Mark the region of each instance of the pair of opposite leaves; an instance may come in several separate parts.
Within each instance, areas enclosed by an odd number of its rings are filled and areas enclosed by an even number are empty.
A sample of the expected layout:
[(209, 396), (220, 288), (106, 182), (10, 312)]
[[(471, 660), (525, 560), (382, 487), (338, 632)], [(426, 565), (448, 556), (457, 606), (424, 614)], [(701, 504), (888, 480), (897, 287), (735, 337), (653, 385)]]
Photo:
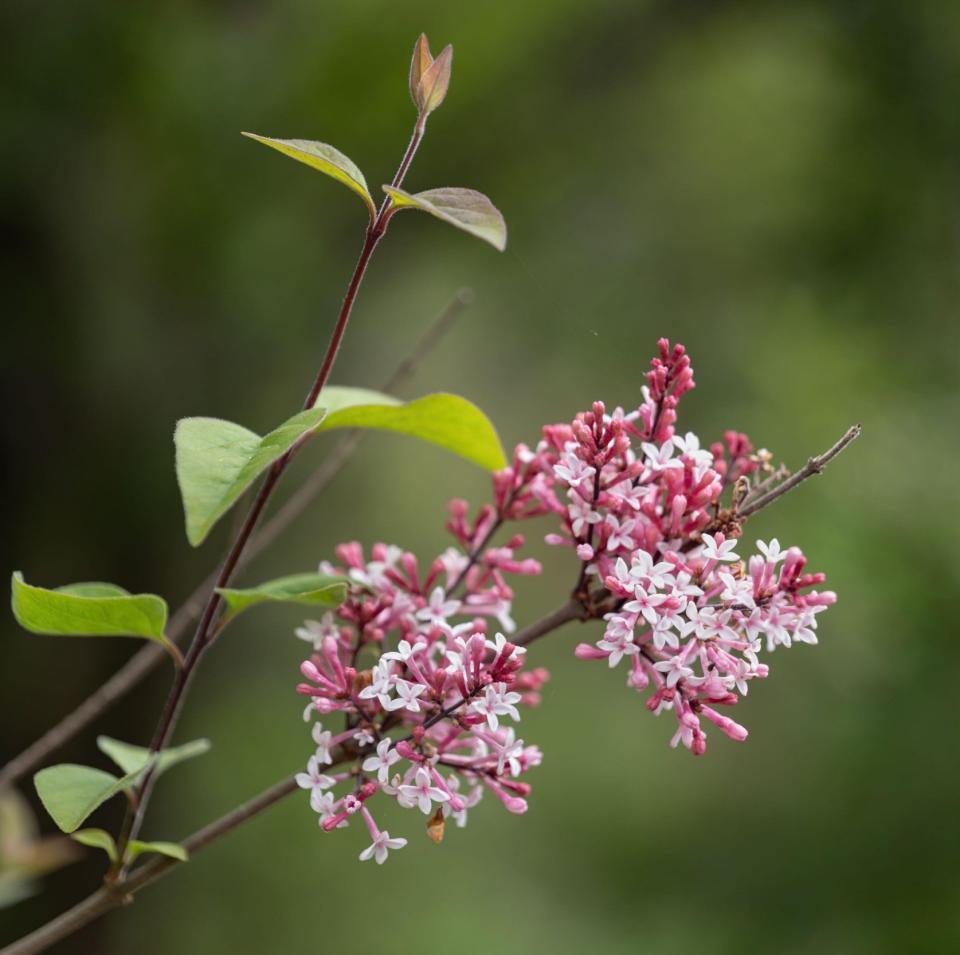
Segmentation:
[[(383, 185), (383, 189), (396, 209), (418, 209), (488, 242), (500, 251), (505, 250), (507, 238), (506, 224), (501, 213), (484, 194), (472, 189), (453, 187), (433, 189), (413, 194), (390, 185)], [(372, 221), (377, 215), (377, 209), (363, 174), (353, 161), (334, 147), (324, 143), (297, 139), (279, 139), (244, 131), (243, 135), (272, 148), (337, 180), (359, 195), (364, 202)]]

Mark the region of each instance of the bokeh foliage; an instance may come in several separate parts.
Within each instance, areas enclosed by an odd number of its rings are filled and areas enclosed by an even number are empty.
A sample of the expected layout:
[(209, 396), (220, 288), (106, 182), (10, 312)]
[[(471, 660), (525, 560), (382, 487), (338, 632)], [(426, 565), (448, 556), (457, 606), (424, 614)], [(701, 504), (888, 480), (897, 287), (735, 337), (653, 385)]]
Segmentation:
[[(178, 600), (215, 561), (230, 521), (197, 553), (183, 544), (171, 438), (175, 419), (200, 413), (246, 422), (263, 431), (295, 411), (314, 372), (362, 236), (363, 211), (346, 191), (241, 139), (240, 129), (335, 142), (377, 183), (390, 179), (414, 117), (405, 86), (409, 49), (420, 30), (456, 48), (452, 85), (407, 183), (412, 191), (454, 184), (482, 189), (507, 216), (511, 243), (503, 257), (423, 216), (399, 216), (375, 260), (335, 376), (338, 383), (375, 387), (458, 286), (473, 285), (478, 301), (422, 372), (412, 392), (458, 390), (490, 413), (509, 446), (600, 398), (633, 404), (657, 336), (687, 344), (700, 388), (684, 401), (682, 425), (708, 437), (735, 426), (795, 464), (861, 420), (865, 435), (829, 472), (750, 524), (746, 534), (800, 544), (842, 597), (821, 622), (821, 646), (776, 653), (772, 677), (754, 689), (739, 714), (753, 734), (743, 746), (713, 735), (704, 760), (667, 749), (668, 727), (649, 717), (618, 676), (571, 659), (576, 627), (534, 649), (555, 677), (522, 734), (546, 750), (529, 814), (519, 820), (487, 802), (439, 848), (417, 835), (412, 813), (389, 823), (413, 842), (382, 869), (356, 864), (360, 831), (322, 836), (304, 799), (289, 801), (60, 950), (64, 952), (246, 953), (361, 944), (409, 953), (440, 946), (462, 952), (947, 952), (960, 943), (958, 922), (955, 597), (957, 362), (960, 9), (954, 2), (654, 0), (584, 3), (189, 2), (6, 3), (1, 10), (0, 215), (6, 341), (2, 361), (5, 548), (30, 580), (104, 579)], [(180, 836), (297, 766), (311, 749), (292, 690), (302, 646), (291, 635), (298, 611), (271, 607), (242, 620), (202, 670), (177, 739), (211, 736), (214, 752), (161, 784), (147, 838)], [(309, 570), (342, 538), (395, 540), (428, 555), (443, 545), (441, 500), (454, 494), (482, 498), (484, 476), (435, 449), (380, 435), (370, 438), (326, 498), (245, 580)], [(129, 644), (33, 638), (5, 624), (0, 758), (14, 754), (127, 657)], [(3, 941), (47, 917), (94, 884), (102, 861), (92, 859), (47, 879), (48, 892), (3, 913)], [(169, 679), (166, 669), (95, 728), (143, 743)], [(521, 623), (548, 609), (571, 578), (568, 554), (546, 553), (547, 572), (515, 605)], [(98, 763), (92, 732), (56, 758)], [(289, 489), (333, 440), (318, 439), (284, 482)]]

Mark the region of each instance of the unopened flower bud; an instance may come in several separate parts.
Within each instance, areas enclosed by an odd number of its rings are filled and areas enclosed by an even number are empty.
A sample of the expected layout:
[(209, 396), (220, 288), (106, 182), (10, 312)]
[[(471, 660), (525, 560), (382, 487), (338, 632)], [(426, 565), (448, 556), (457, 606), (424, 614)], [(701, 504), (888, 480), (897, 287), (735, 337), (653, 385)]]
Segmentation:
[(409, 81), (410, 93), (421, 117), (425, 117), (440, 106), (447, 93), (451, 76), (453, 48), (448, 44), (435, 60), (432, 56), (426, 34), (421, 34), (415, 45), (411, 65)]

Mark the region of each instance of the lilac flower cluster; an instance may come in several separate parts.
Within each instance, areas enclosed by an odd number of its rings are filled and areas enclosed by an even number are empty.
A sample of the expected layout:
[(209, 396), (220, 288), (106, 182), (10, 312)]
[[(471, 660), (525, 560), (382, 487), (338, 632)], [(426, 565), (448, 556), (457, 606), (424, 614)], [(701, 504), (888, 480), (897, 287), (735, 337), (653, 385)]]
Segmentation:
[(750, 557), (747, 573), (734, 550), (735, 542), (719, 534), (702, 536), (701, 543), (683, 557), (675, 550), (666, 550), (657, 563), (645, 550), (635, 551), (629, 564), (618, 556), (613, 574), (604, 581), (609, 592), (619, 598), (619, 609), (605, 614), (606, 630), (596, 645), (580, 644), (575, 653), (581, 659), (606, 659), (613, 668), (626, 656), (631, 660), (627, 684), (640, 692), (654, 686), (646, 705), (655, 714), (672, 709), (679, 724), (670, 745), (681, 743), (697, 755), (704, 753), (707, 744), (700, 717), (713, 723), (732, 739), (744, 741), (748, 730), (713, 707), (737, 703), (737, 694), (747, 695), (749, 680), (768, 675), (768, 666), (759, 660), (764, 637), (768, 652), (796, 641), (816, 644), (816, 615), (836, 600), (833, 592), (802, 592), (824, 580), (823, 574), (803, 574), (805, 558), (797, 547), (781, 552), (777, 539), (757, 545), (761, 553)]
[[(699, 755), (707, 748), (702, 717), (736, 740), (745, 740), (748, 731), (713, 707), (735, 704), (753, 678), (766, 677), (769, 667), (758, 659), (764, 636), (768, 652), (796, 641), (816, 643), (816, 615), (837, 600), (834, 592), (810, 590), (825, 581), (824, 574), (804, 574), (805, 558), (797, 547), (782, 552), (776, 538), (744, 565), (733, 551), (742, 526), (737, 509), (779, 475), (771, 469), (769, 452), (754, 452), (747, 436), (730, 430), (707, 451), (694, 433), (675, 433), (678, 400), (696, 385), (685, 348), (660, 340), (639, 408), (628, 414), (618, 407), (609, 415), (600, 401), (567, 426), (548, 427), (534, 453), (523, 448), (524, 466), (553, 477), (536, 485), (547, 489), (538, 499), (561, 518), (564, 531), (546, 536), (548, 543), (572, 546), (583, 563), (578, 591), (582, 600), (607, 622), (603, 637), (594, 645), (580, 644), (575, 651), (579, 659), (606, 659), (612, 668), (629, 657), (628, 686), (642, 692), (653, 686), (646, 706), (656, 714), (672, 710), (679, 724), (672, 739)], [(730, 488), (733, 504), (726, 509), (720, 501)], [(762, 477), (751, 492), (748, 474)]]
[[(678, 724), (671, 740), (699, 755), (706, 749), (705, 719), (736, 740), (746, 739), (747, 730), (715, 708), (735, 704), (753, 679), (768, 676), (760, 654), (797, 642), (816, 643), (817, 615), (837, 599), (831, 591), (817, 591), (825, 575), (806, 572), (802, 551), (763, 541), (745, 563), (735, 551), (747, 507), (784, 476), (764, 450), (755, 451), (746, 436), (733, 430), (706, 449), (694, 433), (676, 433), (678, 402), (695, 384), (685, 348), (661, 340), (637, 409), (608, 411), (601, 401), (569, 423), (546, 426), (537, 447), (517, 446), (510, 466), (493, 475), (493, 500), (470, 519), (467, 502), (452, 500), (447, 528), (457, 541), (421, 575), (414, 554), (378, 543), (367, 561), (359, 543), (340, 545), (337, 565), (323, 563), (320, 570), (350, 577), (349, 598), (334, 612), (296, 632), (314, 645), (297, 691), (311, 698), (304, 719), (343, 711), (347, 728), (337, 735), (314, 725), (315, 754), (297, 782), (309, 790), (323, 830), (338, 828), (359, 812), (373, 840), (360, 858), (384, 862), (389, 851), (406, 844), (378, 828), (366, 803), (378, 792), (428, 816), (427, 833), (439, 842), (446, 818), (464, 826), (468, 810), (489, 790), (511, 812), (525, 812), (530, 785), (519, 778), (541, 761), (540, 751), (515, 737), (520, 706), (538, 704), (546, 671), (523, 669), (524, 647), (511, 642), (513, 590), (507, 578), (540, 573), (537, 561), (516, 557), (524, 539), (517, 534), (500, 547), (490, 545), (494, 534), (506, 523), (552, 514), (560, 523), (545, 542), (574, 549), (580, 570), (572, 595), (578, 619), (604, 619), (604, 634), (593, 644), (580, 643), (575, 652), (579, 659), (605, 659), (611, 668), (628, 661), (628, 687), (649, 693), (645, 706), (657, 715), (671, 710)], [(348, 771), (326, 774), (337, 746), (356, 762)], [(502, 631), (488, 637), (490, 620)]]
[[(446, 818), (464, 827), (468, 812), (488, 790), (512, 813), (525, 813), (530, 785), (518, 778), (541, 761), (540, 751), (518, 739), (511, 723), (520, 720), (519, 706), (537, 705), (547, 672), (523, 670), (524, 648), (512, 645), (500, 631), (489, 639), (487, 618), (495, 618), (505, 630), (514, 629), (509, 614), (513, 592), (506, 582), (506, 574), (536, 574), (541, 570), (537, 561), (516, 559), (514, 552), (523, 542), (516, 537), (504, 547), (472, 549), (473, 559), (453, 550), (438, 557), (422, 580), (414, 554), (377, 544), (368, 562), (358, 544), (341, 545), (337, 553), (343, 565), (322, 565), (325, 572), (347, 575), (353, 582), (347, 602), (318, 622), (309, 622), (296, 633), (313, 645), (314, 653), (300, 668), (306, 680), (297, 690), (310, 698), (304, 719), (341, 712), (346, 715), (347, 730), (335, 735), (316, 722), (312, 735), (317, 748), (297, 783), (311, 792), (310, 801), (325, 831), (343, 826), (358, 812), (368, 827), (373, 844), (359, 857), (384, 862), (389, 851), (406, 844), (378, 828), (366, 802), (378, 792), (428, 817), (427, 832), (437, 841), (442, 838)], [(486, 510), (473, 525), (462, 515), (454, 521), (454, 534), (468, 547), (487, 538), (492, 530)], [(360, 754), (360, 767), (346, 772), (326, 774), (338, 744)], [(371, 669), (359, 669), (358, 659), (367, 647), (379, 653)], [(334, 792), (342, 782), (348, 785), (342, 796)]]

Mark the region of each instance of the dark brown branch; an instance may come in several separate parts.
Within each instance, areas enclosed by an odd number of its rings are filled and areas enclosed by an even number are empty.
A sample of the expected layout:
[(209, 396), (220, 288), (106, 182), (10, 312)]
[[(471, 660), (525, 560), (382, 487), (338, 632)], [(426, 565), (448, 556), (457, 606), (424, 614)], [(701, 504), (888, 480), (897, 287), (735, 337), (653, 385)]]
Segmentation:
[(861, 434), (861, 426), (857, 424), (848, 429), (844, 436), (829, 449), (821, 455), (810, 458), (805, 466), (782, 483), (737, 512), (740, 518), (746, 518), (764, 508), (796, 487), (809, 478), (822, 472), (827, 464), (837, 456)]
[(571, 597), (566, 603), (538, 621), (520, 630), (511, 638), (511, 642), (518, 646), (527, 646), (535, 640), (551, 632), (566, 623), (575, 620), (583, 621), (591, 619), (592, 615), (579, 599)]

